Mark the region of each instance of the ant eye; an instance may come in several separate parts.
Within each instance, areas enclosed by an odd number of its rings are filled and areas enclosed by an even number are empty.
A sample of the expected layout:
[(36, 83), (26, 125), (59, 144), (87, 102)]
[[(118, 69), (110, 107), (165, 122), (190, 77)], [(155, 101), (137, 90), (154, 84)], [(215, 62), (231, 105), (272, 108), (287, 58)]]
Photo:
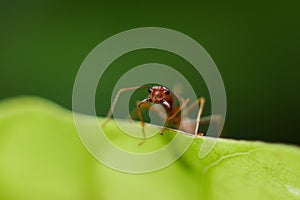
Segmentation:
[(170, 94), (170, 91), (167, 90), (166, 92), (165, 90), (165, 94), (168, 95)]
[(150, 89), (149, 87), (148, 92), (151, 93), (152, 91), (151, 87)]

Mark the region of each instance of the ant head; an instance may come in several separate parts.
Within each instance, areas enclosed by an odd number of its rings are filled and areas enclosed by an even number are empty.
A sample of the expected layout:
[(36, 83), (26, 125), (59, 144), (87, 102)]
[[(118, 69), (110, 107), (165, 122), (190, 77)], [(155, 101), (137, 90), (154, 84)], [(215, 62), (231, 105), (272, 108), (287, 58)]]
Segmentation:
[(171, 108), (173, 101), (172, 95), (170, 90), (168, 88), (161, 86), (154, 86), (148, 89), (149, 95), (148, 99), (149, 101), (150, 102), (158, 104), (162, 104), (165, 108), (170, 109), (172, 109)]

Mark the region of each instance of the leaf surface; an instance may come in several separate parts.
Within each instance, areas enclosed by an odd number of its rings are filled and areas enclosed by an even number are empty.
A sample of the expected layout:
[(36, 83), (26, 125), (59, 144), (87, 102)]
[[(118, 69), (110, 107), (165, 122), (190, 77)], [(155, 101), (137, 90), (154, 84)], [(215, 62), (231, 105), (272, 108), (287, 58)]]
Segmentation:
[[(170, 199), (174, 200), (187, 199), (223, 200), (236, 199), (250, 200), (255, 199), (285, 199), (289, 200), (300, 199), (300, 151), (298, 147), (280, 144), (271, 144), (253, 141), (241, 141), (225, 139), (219, 139), (211, 152), (204, 158), (199, 158), (199, 151), (204, 140), (213, 141), (213, 139), (208, 137), (196, 138), (183, 156), (171, 165), (155, 172), (142, 174), (132, 174), (120, 172), (105, 166), (97, 161), (84, 147), (79, 138), (71, 112), (49, 101), (33, 97), (21, 97), (1, 101), (0, 107), (0, 199), (117, 199)], [(113, 143), (129, 151), (142, 152), (152, 151), (170, 141), (174, 135), (179, 134), (179, 137), (189, 137), (189, 136), (171, 131), (166, 131), (164, 136), (156, 135), (147, 140), (141, 147), (137, 145), (139, 140), (124, 134), (112, 120), (105, 129), (107, 135)]]

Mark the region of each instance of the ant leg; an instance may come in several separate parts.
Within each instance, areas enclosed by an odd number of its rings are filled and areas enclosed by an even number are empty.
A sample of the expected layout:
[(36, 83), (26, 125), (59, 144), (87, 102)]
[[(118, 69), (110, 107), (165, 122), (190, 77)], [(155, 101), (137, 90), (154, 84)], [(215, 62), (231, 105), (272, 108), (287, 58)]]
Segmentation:
[(167, 118), (167, 122), (166, 123), (164, 127), (162, 129), (160, 134), (163, 135), (164, 132), (167, 127), (167, 126), (166, 124), (170, 123), (169, 122), (169, 120), (170, 120), (176, 116), (187, 104), (189, 101), (189, 99), (186, 99), (176, 110), (172, 115)]
[(204, 98), (200, 98), (197, 100), (189, 107), (187, 109), (182, 115), (183, 117), (185, 116), (198, 105), (199, 102), (200, 106), (197, 117), (195, 130), (194, 131), (195, 135), (199, 135), (200, 136), (204, 135), (203, 133), (199, 133), (198, 130), (200, 125), (203, 124), (207, 124), (213, 121), (214, 121), (217, 123), (218, 131), (220, 132), (222, 121), (222, 116), (218, 115), (215, 115), (207, 116), (203, 118), (201, 118), (201, 116), (203, 112), (205, 101), (205, 99)]
[[(161, 109), (154, 108), (148, 104), (141, 104), (141, 107), (144, 107), (157, 113), (159, 117), (163, 120), (166, 118), (164, 114), (162, 114), (166, 112)], [(140, 111), (139, 107), (137, 106), (137, 110), (138, 116), (141, 122), (143, 129), (142, 129), (144, 137), (145, 139), (144, 125), (143, 116), (142, 118), (141, 109)], [(163, 127), (162, 132), (161, 130), (161, 135), (162, 135), (164, 131), (167, 127)], [(139, 145), (143, 144), (144, 142), (143, 140)], [(139, 104), (139, 102), (137, 102), (137, 105)]]
[(160, 135), (164, 135), (163, 134), (167, 127), (165, 126), (164, 126), (161, 131), (160, 134)]
[(193, 109), (195, 109), (196, 106), (200, 103), (201, 103), (202, 99), (203, 99), (203, 102), (205, 102), (205, 99), (203, 98), (198, 98), (200, 99), (198, 99), (195, 101), (182, 113), (182, 117), (186, 117)]
[(112, 116), (112, 114), (118, 99), (121, 93), (128, 91), (135, 90), (141, 88), (148, 88), (148, 86), (136, 86), (138, 87), (123, 88), (119, 90), (115, 97), (113, 101), (110, 109), (106, 117), (104, 123), (103, 121), (102, 128), (104, 128), (105, 127), (109, 120)]
[(143, 137), (143, 141), (138, 144), (140, 145), (144, 144), (146, 140), (146, 136), (144, 126), (145, 128), (144, 120), (142, 116), (142, 114), (140, 108), (142, 105), (146, 105), (144, 104), (151, 101), (151, 99), (149, 97), (145, 99), (140, 102), (137, 102), (136, 107), (137, 107), (138, 115), (139, 118), (141, 122), (142, 128)]
[[(215, 114), (201, 118), (200, 126), (202, 124), (206, 124), (211, 122), (215, 122), (217, 126), (217, 133), (221, 133), (222, 131), (221, 129), (221, 125), (224, 124), (224, 119), (221, 115)], [(222, 134), (218, 135), (215, 136), (218, 137), (222, 135)]]
[(186, 100), (180, 95), (174, 92), (173, 92), (176, 98), (178, 98), (181, 102), (182, 103)]
[(169, 118), (168, 116), (168, 120), (169, 120), (173, 118), (186, 106), (189, 101), (189, 99), (186, 99), (177, 109)]
[[(155, 112), (155, 114), (156, 112), (158, 116), (163, 120), (165, 119), (165, 113), (164, 115), (165, 111), (163, 109), (155, 108), (154, 107), (149, 105), (150, 104), (142, 104), (141, 107), (145, 107), (145, 108)], [(135, 111), (134, 109), (133, 113)]]
[[(162, 115), (160, 110), (152, 108), (152, 107), (146, 104), (143, 104), (148, 101), (143, 101), (141, 102), (137, 102), (137, 106), (138, 116), (141, 122), (142, 128), (143, 137), (143, 141), (142, 141), (138, 144), (141, 145), (145, 143), (146, 139), (145, 128), (144, 130), (145, 125), (144, 122), (140, 108), (141, 106), (145, 106), (146, 108), (151, 109), (159, 114), (162, 119), (165, 117)], [(162, 129), (160, 134), (163, 135), (163, 133), (166, 128), (166, 127), (165, 125)]]
[(201, 136), (205, 134), (201, 133), (198, 133), (198, 131), (201, 119), (201, 116), (203, 112), (205, 101), (205, 99), (201, 97), (202, 98), (200, 98), (191, 105), (185, 113), (183, 113), (183, 116), (188, 114), (188, 112), (190, 112), (199, 102), (200, 106), (197, 116), (195, 129), (194, 133), (195, 135), (199, 135)]
[(201, 136), (205, 134), (201, 133), (198, 133), (199, 126), (200, 124), (201, 116), (203, 112), (205, 100), (204, 98), (199, 98), (198, 101), (200, 104), (200, 106), (197, 116), (195, 131), (195, 133), (194, 131), (195, 135), (199, 135)]
[(141, 122), (142, 129), (143, 139), (138, 145), (140, 145), (144, 144), (146, 140), (145, 127), (144, 120), (142, 116), (141, 109), (140, 111), (140, 106), (143, 105), (143, 102), (138, 102), (137, 100), (136, 104), (138, 115), (139, 118)]

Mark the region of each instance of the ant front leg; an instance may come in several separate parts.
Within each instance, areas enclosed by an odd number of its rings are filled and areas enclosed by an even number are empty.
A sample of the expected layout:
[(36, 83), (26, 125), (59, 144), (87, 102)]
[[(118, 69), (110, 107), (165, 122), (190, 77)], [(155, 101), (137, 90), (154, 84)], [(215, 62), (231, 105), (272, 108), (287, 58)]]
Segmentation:
[(136, 104), (137, 109), (139, 120), (140, 118), (142, 128), (143, 140), (143, 141), (138, 144), (140, 145), (144, 144), (146, 140), (145, 127), (144, 119), (143, 118), (140, 107), (145, 103), (148, 102), (149, 99), (148, 98), (146, 99), (142, 100), (144, 101), (138, 102)]
[(121, 93), (129, 91), (134, 90), (141, 88), (148, 88), (148, 86), (136, 86), (138, 87), (123, 88), (119, 90), (115, 97), (113, 101), (110, 109), (105, 119), (105, 120), (101, 126), (103, 127), (101, 128), (104, 128), (108, 122), (111, 117), (112, 117), (113, 111), (115, 107), (119, 97)]
[(155, 108), (154, 107), (150, 105), (145, 103), (146, 104), (142, 104), (141, 107), (142, 109), (143, 107), (156, 113), (161, 119), (162, 120), (164, 120), (166, 118), (165, 111), (163, 109)]

